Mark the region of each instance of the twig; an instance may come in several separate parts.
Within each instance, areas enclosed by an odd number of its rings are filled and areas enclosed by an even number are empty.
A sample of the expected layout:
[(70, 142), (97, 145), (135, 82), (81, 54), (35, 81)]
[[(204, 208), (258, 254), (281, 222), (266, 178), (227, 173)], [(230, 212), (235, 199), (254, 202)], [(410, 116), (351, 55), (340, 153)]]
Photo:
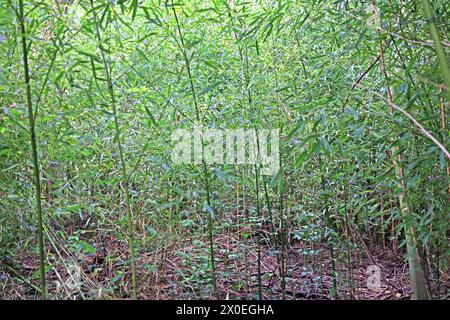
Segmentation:
[(423, 134), (427, 137), (443, 151), (446, 156), (446, 157), (450, 159), (450, 154), (449, 152), (444, 145), (440, 142), (427, 130), (410, 114), (406, 111), (400, 107), (389, 101), (380, 94), (376, 92), (370, 90), (370, 92), (376, 95), (386, 102), (393, 108), (400, 112), (410, 119), (420, 130)]

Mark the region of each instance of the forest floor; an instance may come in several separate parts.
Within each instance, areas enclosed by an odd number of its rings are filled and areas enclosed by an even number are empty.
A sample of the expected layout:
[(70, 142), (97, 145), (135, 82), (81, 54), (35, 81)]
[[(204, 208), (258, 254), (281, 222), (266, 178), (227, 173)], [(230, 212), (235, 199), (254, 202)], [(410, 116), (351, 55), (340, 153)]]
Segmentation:
[[(137, 259), (138, 299), (210, 299), (213, 294), (210, 283), (208, 240), (204, 239), (188, 239), (167, 241), (168, 245), (157, 250), (140, 253)], [(127, 265), (127, 254), (128, 250), (126, 242), (109, 235), (102, 235), (102, 247), (93, 254), (79, 254), (77, 259), (81, 272), (80, 278), (81, 290), (70, 290), (77, 287), (66, 281), (72, 279), (68, 271), (74, 260), (74, 255), (68, 255), (68, 248), (46, 245), (54, 267), (47, 271), (49, 297), (61, 299), (99, 298), (106, 299), (129, 299), (130, 277)], [(371, 259), (362, 253), (352, 252), (350, 268), (346, 250), (335, 250), (336, 279), (339, 299), (349, 299), (366, 300), (409, 299), (411, 294), (410, 290), (407, 264), (400, 254), (396, 256), (391, 253), (385, 253), (379, 248), (372, 248)], [(225, 234), (214, 237), (218, 293), (222, 299), (256, 299), (258, 290), (257, 270), (258, 270), (256, 245), (248, 240), (246, 246), (242, 245), (243, 241)], [(291, 244), (288, 250), (285, 294), (287, 299), (332, 299), (333, 280), (328, 246), (323, 245), (319, 248), (307, 248), (310, 252), (305, 260), (305, 248), (297, 242)], [(30, 254), (28, 249), (15, 255), (8, 267), (0, 267), (0, 299), (37, 299), (38, 275), (39, 268), (37, 254)], [(282, 288), (276, 253), (266, 245), (261, 245), (261, 266), (263, 299), (282, 299)], [(367, 289), (368, 266), (373, 265), (373, 259), (380, 268), (380, 284), (378, 289)], [(450, 282), (447, 274), (447, 279), (441, 279), (440, 293), (450, 292)], [(70, 285), (61, 286), (64, 282)]]
[[(367, 285), (368, 273), (368, 267), (374, 264), (372, 260), (362, 254), (352, 253), (351, 272), (352, 281), (350, 282), (349, 263), (336, 258), (336, 277), (339, 299), (373, 300), (409, 299), (411, 295), (408, 265), (401, 255), (386, 254), (379, 248), (375, 248), (371, 254), (372, 258), (380, 268), (380, 284), (378, 289), (368, 289)], [(258, 285), (257, 275), (258, 267), (257, 263), (258, 257), (255, 244), (250, 252), (240, 247), (240, 241), (227, 235), (223, 235), (215, 240), (217, 265), (218, 283), (218, 288), (221, 298), (232, 299), (257, 299)], [(318, 253), (306, 257), (300, 253), (305, 251), (299, 243), (294, 243), (288, 250), (287, 270), (285, 280), (286, 286), (285, 291), (286, 299), (331, 299), (333, 282), (329, 252), (326, 245), (322, 245)], [(142, 294), (144, 298), (170, 299), (175, 298), (189, 299), (194, 298), (210, 298), (210, 296), (200, 293), (191, 286), (191, 290), (186, 293), (186, 287), (174, 285), (192, 277), (192, 270), (186, 269), (185, 262), (178, 252), (184, 252), (181, 256), (194, 258), (202, 255), (202, 251), (192, 245), (192, 239), (187, 239), (181, 243), (177, 243), (178, 251), (171, 249), (166, 260), (166, 266), (163, 280), (159, 281), (154, 277), (149, 277), (149, 282), (157, 284)], [(263, 295), (263, 299), (280, 299), (282, 295), (281, 281), (276, 254), (268, 246), (261, 246), (261, 268)], [(441, 292), (448, 292), (450, 285), (449, 279), (441, 279)], [(152, 261), (142, 257), (143, 263)], [(204, 248), (208, 245), (205, 241)]]

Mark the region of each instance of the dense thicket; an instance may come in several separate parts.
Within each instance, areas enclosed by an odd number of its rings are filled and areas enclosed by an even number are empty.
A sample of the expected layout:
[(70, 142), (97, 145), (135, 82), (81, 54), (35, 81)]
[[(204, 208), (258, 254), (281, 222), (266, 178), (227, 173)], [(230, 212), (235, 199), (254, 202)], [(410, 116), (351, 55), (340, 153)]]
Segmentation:
[[(336, 299), (447, 298), (449, 290), (449, 196), (448, 113), (450, 93), (448, 7), (447, 1), (311, 1), (297, 0), (263, 1), (51, 0), (43, 1), (4, 0), (0, 1), (0, 298), (103, 298), (331, 298)], [(210, 128), (280, 128), (280, 171), (271, 177), (258, 174), (258, 166), (220, 165), (178, 165), (171, 162), (171, 135), (176, 128), (192, 128), (195, 124)], [(367, 265), (381, 267), (381, 288), (366, 289)]]

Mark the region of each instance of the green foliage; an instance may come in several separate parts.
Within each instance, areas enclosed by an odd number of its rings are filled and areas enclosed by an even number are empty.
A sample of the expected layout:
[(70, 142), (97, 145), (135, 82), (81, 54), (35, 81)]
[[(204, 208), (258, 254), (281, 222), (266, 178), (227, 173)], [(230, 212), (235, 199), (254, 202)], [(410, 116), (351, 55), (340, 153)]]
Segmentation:
[[(59, 270), (72, 255), (99, 255), (100, 234), (115, 235), (114, 249), (122, 253), (119, 258), (128, 263), (104, 281), (106, 297), (139, 297), (139, 282), (165, 275), (168, 251), (172, 250), (183, 266), (176, 271), (181, 281), (176, 291), (195, 297), (226, 296), (215, 283), (235, 272), (222, 267), (226, 260), (242, 262), (245, 272), (229, 286), (235, 291), (250, 290), (247, 254), (266, 244), (277, 260), (280, 279), (288, 268), (284, 263), (292, 241), (301, 242), (303, 256), (317, 256), (329, 242), (336, 248), (355, 248), (365, 251), (356, 231), (379, 246), (392, 240), (406, 241), (401, 230), (413, 227), (417, 245), (432, 268), (443, 274), (448, 266), (449, 250), (448, 231), (449, 159), (400, 112), (391, 110), (374, 92), (387, 97), (387, 86), (392, 90), (393, 103), (408, 112), (446, 148), (449, 144), (448, 104), (450, 83), (448, 64), (448, 6), (424, 0), (418, 9), (416, 1), (377, 2), (381, 13), (381, 30), (372, 29), (367, 23), (368, 15), (366, 3), (355, 1), (221, 1), (174, 1), (146, 0), (118, 1), (25, 1), (24, 38), (28, 45), (31, 102), (37, 139), (36, 157), (39, 161), (41, 188), (39, 196), (33, 194), (36, 164), (30, 151), (30, 112), (26, 94), (18, 1), (9, 0), (0, 2), (0, 271), (28, 243), (38, 253), (36, 201), (42, 201), (43, 227), (58, 234), (55, 245), (46, 261), (46, 278), (54, 277), (52, 268)], [(170, 161), (172, 132), (179, 128), (191, 129), (195, 122), (209, 128), (281, 128), (281, 169), (273, 176), (261, 178), (250, 166), (175, 165)], [(241, 250), (226, 254), (219, 248), (224, 235), (239, 241)], [(407, 218), (401, 214), (399, 196), (405, 194), (411, 213)], [(188, 239), (195, 254), (172, 247)], [(387, 79), (381, 69), (380, 42), (383, 48)], [(403, 191), (397, 169), (402, 168), (406, 185)], [(134, 274), (143, 275), (130, 283), (128, 265)], [(316, 248), (303, 247), (312, 242)]]

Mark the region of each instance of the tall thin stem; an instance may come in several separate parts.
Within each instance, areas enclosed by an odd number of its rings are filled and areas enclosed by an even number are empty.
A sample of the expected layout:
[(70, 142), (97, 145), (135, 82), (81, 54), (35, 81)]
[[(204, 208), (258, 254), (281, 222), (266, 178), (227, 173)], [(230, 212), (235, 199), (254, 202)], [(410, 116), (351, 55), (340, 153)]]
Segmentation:
[[(404, 230), (406, 242), (407, 254), (407, 258), (410, 270), (410, 280), (412, 292), (412, 299), (425, 300), (429, 298), (425, 282), (425, 276), (421, 265), (419, 253), (416, 240), (414, 227), (411, 223), (410, 227), (405, 226)], [(399, 181), (399, 186), (401, 191), (399, 195), (399, 209), (405, 221), (411, 218), (411, 209), (407, 199), (407, 182), (404, 172), (402, 156), (397, 145), (392, 145), (392, 157), (393, 164), (396, 170)], [(379, 46), (381, 61), (381, 69), (385, 83), (387, 94), (387, 103), (392, 115), (394, 112), (392, 105), (393, 98), (386, 66), (386, 62), (382, 40), (380, 41)], [(394, 126), (394, 135), (398, 134), (396, 129)], [(381, 33), (377, 30), (378, 37)], [(375, 0), (372, 2), (375, 4)], [(394, 158), (396, 154), (396, 159)]]
[(441, 68), (441, 72), (443, 77), (447, 93), (447, 97), (450, 102), (450, 71), (448, 67), (447, 61), (447, 57), (442, 45), (440, 38), (439, 33), (436, 26), (434, 12), (428, 0), (422, 0), (422, 2), (425, 18), (426, 18), (430, 28), (432, 38), (435, 45), (435, 49), (437, 54), (439, 63)]
[[(205, 186), (206, 196), (206, 203), (209, 207), (208, 213), (208, 228), (210, 253), (211, 273), (212, 282), (214, 295), (218, 298), (217, 284), (216, 275), (215, 260), (215, 256), (213, 238), (213, 219), (212, 215), (209, 211), (213, 209), (211, 207), (210, 186), (209, 175), (208, 171), (207, 166), (204, 159), (204, 151), (203, 147), (204, 143), (203, 139), (203, 135), (201, 135), (202, 157), (202, 165), (204, 182)], [(193, 81), (189, 59), (187, 55), (186, 48), (183, 35), (173, 1), (172, 2), (172, 8), (176, 22), (177, 29), (180, 39), (181, 44), (180, 48), (184, 59), (187, 71), (196, 115), (196, 119), (199, 125), (201, 122), (200, 111), (198, 106), (197, 97)]]
[(109, 64), (106, 58), (105, 51), (101, 42), (100, 28), (97, 19), (96, 11), (93, 4), (93, 0), (90, 0), (96, 31), (97, 38), (106, 75), (106, 79), (108, 87), (108, 92), (110, 96), (114, 120), (116, 140), (120, 158), (122, 175), (122, 181), (125, 191), (125, 202), (127, 211), (128, 225), (129, 248), (132, 283), (132, 299), (136, 299), (137, 286), (136, 281), (135, 253), (134, 244), (134, 220), (130, 201), (129, 182), (121, 139), (121, 133), (119, 123), (113, 84), (109, 67)]
[(38, 155), (37, 150), (37, 141), (35, 127), (35, 121), (32, 100), (30, 81), (30, 76), (28, 60), (28, 50), (27, 46), (26, 35), (23, 0), (19, 0), (19, 19), (21, 34), (22, 50), (22, 54), (24, 70), (24, 77), (26, 89), (26, 94), (28, 113), (30, 138), (32, 151), (32, 155), (34, 176), (36, 211), (38, 222), (38, 239), (40, 262), (41, 298), (46, 299), (45, 259), (43, 232), (43, 223), (42, 214), (41, 195), (40, 172)]

